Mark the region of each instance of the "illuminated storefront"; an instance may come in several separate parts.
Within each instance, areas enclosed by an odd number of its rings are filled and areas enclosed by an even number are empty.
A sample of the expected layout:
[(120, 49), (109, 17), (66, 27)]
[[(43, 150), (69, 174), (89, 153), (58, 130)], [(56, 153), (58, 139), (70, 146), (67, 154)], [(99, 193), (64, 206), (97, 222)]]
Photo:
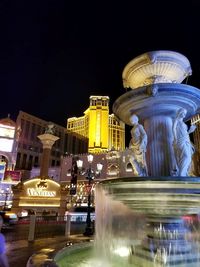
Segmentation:
[(45, 211), (52, 215), (57, 213), (61, 215), (65, 213), (66, 203), (65, 190), (62, 190), (61, 185), (56, 182), (50, 179), (45, 179), (35, 178), (28, 181), (19, 184), (13, 187), (13, 194), (14, 192), (12, 211), (16, 213), (19, 213), (24, 210), (31, 211), (38, 215), (42, 214)]
[[(88, 196), (88, 190), (89, 190), (87, 181), (80, 180), (79, 182), (78, 180), (76, 187), (76, 192), (75, 190), (74, 194), (70, 194), (70, 190), (73, 185), (69, 183), (66, 186), (66, 199), (67, 209), (69, 209), (73, 207), (83, 206), (87, 206)], [(91, 192), (91, 206), (95, 206), (95, 197), (94, 199), (95, 191), (95, 187), (99, 180), (95, 180), (92, 185)]]

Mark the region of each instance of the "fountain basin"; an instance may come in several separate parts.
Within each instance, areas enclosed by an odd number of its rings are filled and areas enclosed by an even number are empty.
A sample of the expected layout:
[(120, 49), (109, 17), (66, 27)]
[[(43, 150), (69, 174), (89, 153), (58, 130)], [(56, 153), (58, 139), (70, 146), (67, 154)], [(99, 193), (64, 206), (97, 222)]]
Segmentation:
[(93, 244), (89, 242), (83, 242), (85, 243), (75, 244), (73, 246), (64, 248), (57, 253), (54, 259), (54, 260), (59, 267), (66, 267), (64, 266), (71, 267), (81, 267), (81, 263), (83, 267), (85, 263), (89, 258), (92, 258), (92, 246)]
[(78, 246), (74, 245), (70, 248), (65, 248), (62, 250), (58, 252), (54, 259), (58, 267), (112, 267), (120, 267), (122, 266), (127, 267), (131, 266), (133, 267), (137, 267), (137, 265), (134, 265), (129, 263), (129, 250), (123, 251), (124, 250), (114, 252), (110, 260), (108, 261), (107, 259), (98, 257), (98, 256), (94, 251), (94, 247), (89, 243), (85, 243), (81, 246)]
[(184, 177), (179, 178), (177, 177), (162, 177), (158, 178), (154, 177), (128, 177), (124, 178), (112, 179), (101, 182), (101, 184), (106, 192), (112, 196), (115, 199), (123, 203), (131, 209), (137, 212), (144, 214), (160, 216), (171, 216), (175, 217), (190, 214), (196, 214), (200, 213), (200, 178)]
[[(97, 203), (96, 212), (96, 230), (94, 244), (90, 243), (79, 244), (63, 250), (56, 255), (55, 260), (59, 267), (90, 267), (94, 266), (101, 267), (158, 267), (162, 266), (175, 267), (195, 267), (199, 266), (200, 258), (198, 238), (198, 233), (190, 229), (185, 223), (184, 216), (194, 214), (198, 214), (200, 210), (200, 178), (184, 177), (180, 178), (176, 177), (131, 177), (127, 178), (122, 178), (106, 180), (98, 184), (96, 191)], [(159, 256), (159, 253), (166, 256)]]
[(145, 53), (135, 58), (128, 63), (125, 67), (122, 74), (124, 88), (128, 88), (129, 87), (133, 89), (142, 86), (155, 83), (161, 83), (165, 82), (174, 83), (181, 83), (187, 76), (191, 75), (192, 71), (190, 65), (190, 63), (187, 58), (183, 55), (179, 53), (173, 51), (164, 50), (154, 51)]

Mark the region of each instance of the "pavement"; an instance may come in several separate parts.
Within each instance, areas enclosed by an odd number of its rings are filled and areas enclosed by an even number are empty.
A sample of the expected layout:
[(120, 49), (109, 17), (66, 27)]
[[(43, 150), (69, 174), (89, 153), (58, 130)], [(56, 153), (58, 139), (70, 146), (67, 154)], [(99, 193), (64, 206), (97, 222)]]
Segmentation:
[(86, 237), (82, 235), (72, 235), (68, 238), (59, 236), (58, 237), (50, 238), (38, 239), (33, 242), (29, 242), (26, 240), (15, 241), (6, 243), (8, 260), (9, 262), (9, 266), (12, 267), (50, 267), (57, 266), (53, 261), (54, 255), (60, 250), (65, 247), (76, 243), (89, 241), (93, 238), (89, 237)]

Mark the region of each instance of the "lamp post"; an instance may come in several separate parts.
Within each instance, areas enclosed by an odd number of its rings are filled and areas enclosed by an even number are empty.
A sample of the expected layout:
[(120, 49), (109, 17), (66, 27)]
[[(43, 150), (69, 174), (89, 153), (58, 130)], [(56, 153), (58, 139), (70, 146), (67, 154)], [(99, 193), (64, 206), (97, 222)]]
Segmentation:
[(78, 172), (77, 161), (77, 157), (75, 156), (73, 156), (72, 159), (71, 175), (70, 190), (70, 195), (73, 196), (71, 195), (76, 195), (77, 185), (77, 178)]
[[(86, 226), (84, 234), (85, 236), (89, 236), (93, 235), (94, 231), (91, 221), (91, 197), (92, 181), (93, 181), (95, 177), (99, 176), (102, 170), (103, 166), (101, 163), (99, 163), (97, 164), (97, 168), (96, 172), (92, 167), (93, 157), (93, 155), (88, 155), (87, 157), (89, 165), (89, 167), (82, 175), (86, 174), (85, 175), (87, 180), (88, 180), (87, 189), (88, 196), (87, 207), (87, 211)], [(83, 167), (83, 161), (79, 159), (78, 161), (77, 159), (77, 166), (81, 174), (81, 171)]]

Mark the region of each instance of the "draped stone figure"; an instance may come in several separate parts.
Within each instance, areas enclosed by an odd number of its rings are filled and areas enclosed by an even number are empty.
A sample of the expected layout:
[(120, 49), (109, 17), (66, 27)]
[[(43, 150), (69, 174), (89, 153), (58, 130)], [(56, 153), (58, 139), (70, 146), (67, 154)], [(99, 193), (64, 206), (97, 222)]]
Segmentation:
[(188, 126), (184, 123), (183, 119), (184, 119), (187, 113), (187, 111), (183, 108), (182, 108), (177, 111), (176, 117), (173, 124), (173, 134), (174, 138), (173, 143), (174, 151), (176, 162), (176, 175), (179, 176), (189, 176), (189, 173), (191, 168), (192, 158), (194, 151), (195, 150), (193, 145), (190, 140), (189, 134), (193, 132), (196, 128), (196, 126), (192, 124), (188, 130)]
[(129, 157), (129, 160), (136, 172), (138, 176), (147, 176), (147, 168), (145, 156), (146, 149), (147, 143), (147, 135), (142, 125), (138, 123), (138, 117), (134, 114), (130, 119), (130, 121), (133, 126), (131, 130), (131, 139), (129, 144), (129, 148), (131, 151), (131, 153)]

